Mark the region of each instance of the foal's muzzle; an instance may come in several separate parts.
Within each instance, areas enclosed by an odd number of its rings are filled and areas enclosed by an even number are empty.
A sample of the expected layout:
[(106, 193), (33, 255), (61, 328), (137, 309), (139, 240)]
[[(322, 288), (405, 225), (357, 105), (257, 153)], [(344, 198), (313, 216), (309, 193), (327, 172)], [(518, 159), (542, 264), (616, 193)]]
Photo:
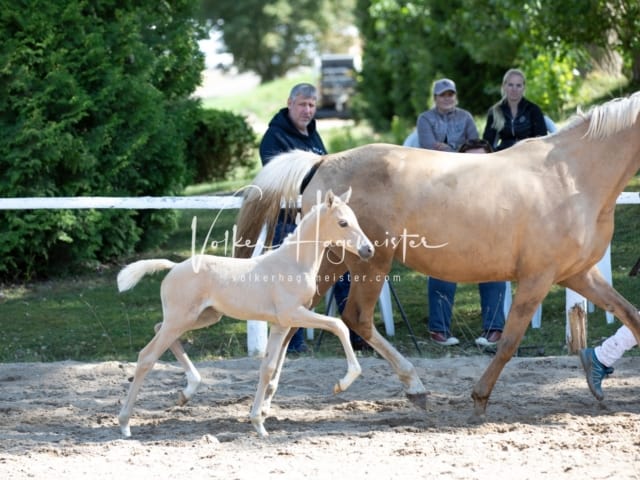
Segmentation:
[(363, 260), (367, 260), (373, 257), (375, 249), (371, 243), (367, 243), (359, 246), (358, 251), (359, 258)]

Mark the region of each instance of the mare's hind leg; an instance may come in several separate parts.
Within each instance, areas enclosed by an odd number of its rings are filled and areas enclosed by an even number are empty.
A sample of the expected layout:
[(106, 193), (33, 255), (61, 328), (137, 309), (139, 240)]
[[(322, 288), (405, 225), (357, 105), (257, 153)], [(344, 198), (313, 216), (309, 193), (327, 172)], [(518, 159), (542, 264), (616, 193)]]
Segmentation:
[(518, 289), (513, 301), (496, 354), (479, 380), (475, 385), (471, 395), (474, 402), (474, 414), (470, 421), (479, 421), (484, 418), (489, 397), (501, 372), (506, 364), (512, 357), (517, 349), (538, 306), (551, 287), (551, 281), (540, 277), (532, 280), (519, 280)]
[(590, 270), (581, 273), (567, 279), (560, 283), (561, 285), (571, 289), (579, 293), (604, 310), (612, 313), (616, 316), (633, 332), (637, 342), (640, 344), (640, 315), (637, 309), (613, 288), (602, 276), (597, 266), (593, 266)]
[[(261, 363), (258, 384), (254, 401), (250, 414), (250, 420), (260, 437), (266, 437), (268, 434), (264, 426), (264, 401), (268, 386), (281, 366), (282, 360), (285, 355), (286, 344), (285, 339), (290, 328), (277, 325), (271, 325), (267, 343), (267, 351), (264, 358)], [(274, 392), (277, 387), (277, 383), (272, 392)], [(270, 404), (271, 397), (268, 400)]]
[(133, 379), (126, 400), (122, 407), (118, 416), (119, 423), (123, 436), (127, 437), (131, 436), (129, 422), (135, 400), (144, 379), (155, 363), (158, 359), (183, 332), (182, 330), (178, 330), (166, 327), (166, 323), (163, 323), (152, 340), (140, 351)]
[[(184, 369), (187, 380), (187, 385), (183, 390), (179, 392), (178, 405), (185, 405), (193, 396), (201, 383), (201, 376), (191, 361), (184, 349), (179, 339), (177, 339), (169, 347), (179, 363)], [(200, 315), (195, 323), (190, 330), (194, 330), (204, 328), (218, 322), (223, 315), (211, 308), (206, 308)], [(156, 333), (163, 323), (160, 323), (155, 326)]]

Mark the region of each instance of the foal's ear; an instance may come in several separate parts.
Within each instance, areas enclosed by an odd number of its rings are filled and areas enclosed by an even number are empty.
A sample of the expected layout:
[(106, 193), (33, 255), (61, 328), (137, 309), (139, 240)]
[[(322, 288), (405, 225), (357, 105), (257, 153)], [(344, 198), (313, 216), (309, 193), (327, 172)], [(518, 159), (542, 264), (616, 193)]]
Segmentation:
[(341, 199), (345, 204), (349, 202), (352, 193), (352, 189), (350, 186), (349, 189), (340, 196)]
[(325, 197), (325, 203), (328, 207), (332, 207), (335, 200), (337, 198), (331, 189), (330, 189), (326, 192)]

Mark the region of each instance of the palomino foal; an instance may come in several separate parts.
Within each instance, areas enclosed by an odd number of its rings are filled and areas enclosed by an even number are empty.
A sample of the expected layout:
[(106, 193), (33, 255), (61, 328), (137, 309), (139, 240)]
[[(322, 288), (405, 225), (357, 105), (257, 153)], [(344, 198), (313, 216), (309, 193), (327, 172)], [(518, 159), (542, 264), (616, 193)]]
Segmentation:
[(140, 351), (132, 384), (118, 418), (122, 433), (126, 438), (131, 435), (129, 422), (135, 399), (145, 377), (160, 356), (170, 348), (185, 370), (188, 384), (181, 394), (180, 404), (184, 404), (195, 392), (202, 379), (179, 342), (179, 337), (185, 332), (215, 324), (224, 315), (242, 320), (253, 319), (268, 321), (272, 324), (266, 356), (262, 363), (256, 397), (251, 413), (251, 420), (260, 437), (268, 435), (263, 425), (262, 406), (267, 386), (277, 365), (284, 355), (284, 340), (291, 327), (320, 328), (332, 332), (339, 338), (345, 351), (348, 366), (346, 375), (334, 386), (334, 393), (346, 390), (362, 371), (350, 343), (348, 329), (341, 320), (316, 313), (309, 309), (316, 290), (318, 272), (326, 247), (336, 245), (366, 260), (373, 256), (374, 247), (361, 229), (353, 212), (347, 204), (351, 194), (351, 188), (341, 198), (330, 192), (303, 218), (293, 233), (287, 237), (279, 248), (254, 258), (244, 259), (206, 255), (197, 255), (178, 264), (162, 259), (141, 260), (126, 267), (119, 273), (117, 280), (119, 290), (124, 291), (133, 287), (145, 274), (171, 268), (161, 284), (163, 322), (157, 325), (155, 337)]

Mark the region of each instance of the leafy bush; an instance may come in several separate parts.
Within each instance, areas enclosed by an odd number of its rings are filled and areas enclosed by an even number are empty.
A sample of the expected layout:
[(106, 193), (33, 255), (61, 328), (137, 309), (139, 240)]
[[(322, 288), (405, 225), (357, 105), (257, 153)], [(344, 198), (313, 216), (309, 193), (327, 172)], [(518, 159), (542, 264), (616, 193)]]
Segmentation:
[(253, 154), (256, 146), (256, 134), (243, 116), (227, 111), (208, 109), (200, 109), (194, 131), (188, 143), (188, 161), (191, 169), (192, 181), (196, 183), (225, 179), (235, 169), (245, 167), (252, 167), (254, 162)]
[[(186, 177), (185, 149), (200, 104), (189, 97), (199, 83), (204, 61), (196, 43), (201, 32), (191, 18), (197, 2), (186, 0), (159, 3), (151, 0), (123, 4), (114, 0), (101, 2), (32, 0), (15, 2), (14, 7), (0, 10), (0, 42), (3, 46), (0, 63), (0, 196), (7, 197), (172, 195), (183, 191)], [(92, 262), (108, 260), (124, 253), (158, 244), (175, 222), (173, 214), (161, 211), (127, 211), (39, 210), (0, 212), (0, 279), (26, 279)]]

